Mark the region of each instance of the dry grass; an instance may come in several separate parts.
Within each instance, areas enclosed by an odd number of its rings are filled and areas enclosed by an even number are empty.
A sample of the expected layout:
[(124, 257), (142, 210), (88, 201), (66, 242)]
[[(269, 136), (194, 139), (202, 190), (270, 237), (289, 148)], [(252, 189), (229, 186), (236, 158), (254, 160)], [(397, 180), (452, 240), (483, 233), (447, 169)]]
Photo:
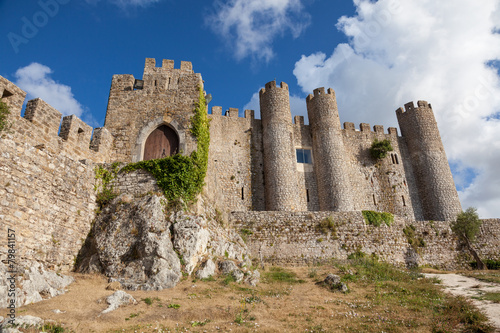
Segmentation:
[[(135, 291), (128, 292), (138, 301), (137, 305), (125, 306), (99, 317), (100, 312), (106, 308), (105, 298), (114, 292), (106, 289), (107, 281), (101, 276), (75, 274), (76, 282), (70, 285), (67, 293), (58, 297), (18, 309), (18, 315), (32, 315), (57, 321), (69, 332), (179, 332), (183, 331), (198, 332), (285, 332), (401, 332), (452, 332), (467, 326), (457, 313), (463, 308), (474, 315), (474, 322), (483, 324), (484, 320), (467, 302), (444, 294), (429, 280), (420, 277), (414, 273), (396, 271), (386, 265), (356, 264), (347, 263), (314, 267), (300, 267), (281, 269), (267, 269), (263, 274), (263, 282), (256, 288), (232, 283), (224, 286), (222, 277), (215, 281), (195, 281), (186, 278), (174, 288), (157, 292)], [(331, 292), (315, 284), (329, 273), (339, 274), (348, 285), (351, 291), (345, 294)], [(65, 312), (60, 314), (53, 313), (54, 308)]]

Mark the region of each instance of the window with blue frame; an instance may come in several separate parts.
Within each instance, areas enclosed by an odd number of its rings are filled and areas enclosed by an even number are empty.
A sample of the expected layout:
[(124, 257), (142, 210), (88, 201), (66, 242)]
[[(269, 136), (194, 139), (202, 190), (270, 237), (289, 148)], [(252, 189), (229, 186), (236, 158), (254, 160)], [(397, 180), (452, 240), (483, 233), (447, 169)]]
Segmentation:
[(296, 149), (297, 161), (297, 163), (312, 164), (312, 159), (311, 150), (309, 149)]

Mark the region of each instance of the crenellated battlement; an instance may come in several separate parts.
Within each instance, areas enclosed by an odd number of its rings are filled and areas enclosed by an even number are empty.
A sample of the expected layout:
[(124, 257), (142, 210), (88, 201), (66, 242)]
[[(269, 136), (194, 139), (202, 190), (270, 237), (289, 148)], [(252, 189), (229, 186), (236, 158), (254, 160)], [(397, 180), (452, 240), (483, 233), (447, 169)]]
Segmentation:
[(265, 84), (265, 88), (262, 88), (260, 91), (259, 95), (261, 96), (266, 93), (266, 91), (272, 90), (275, 89), (283, 89), (287, 91), (288, 94), (289, 89), (288, 84), (284, 82), (282, 82), (280, 83), (280, 87), (277, 87), (276, 81), (274, 80)]
[[(370, 130), (370, 125), (366, 123), (361, 123), (359, 127), (359, 130), (355, 128), (355, 124), (351, 122), (344, 122), (343, 124), (343, 128), (345, 131), (352, 132), (372, 132), (371, 128)], [(394, 135), (397, 136), (397, 128), (393, 127), (389, 127), (387, 130), (387, 133), (384, 133), (384, 126), (382, 125), (374, 125), (373, 128), (373, 133), (384, 134)]]
[(193, 71), (192, 63), (188, 61), (181, 61), (180, 68), (175, 70), (174, 65), (174, 61), (169, 59), (162, 59), (162, 67), (156, 67), (156, 58), (146, 58), (145, 63), (144, 70), (144, 74), (155, 74), (166, 73), (174, 71), (181, 71), (185, 72), (192, 73)]
[(239, 117), (239, 109), (237, 108), (228, 108), (222, 115), (222, 107), (220, 106), (214, 106), (211, 108), (211, 112), (212, 116), (217, 116), (234, 118), (245, 119), (254, 119), (255, 117), (255, 111), (253, 110), (247, 110), (249, 109), (244, 110), (244, 117)]
[[(93, 128), (74, 115), (62, 117), (62, 113), (57, 110), (40, 98), (36, 98), (28, 101), (25, 110), (23, 118), (21, 115), (23, 109), (17, 109), (18, 105), (23, 105), (26, 93), (14, 84), (6, 79), (0, 76), (0, 91), (6, 96), (5, 101), (11, 110), (11, 117), (13, 124), (11, 130), (14, 136), (20, 135), (28, 143), (34, 146), (47, 149), (57, 153), (63, 151), (77, 159), (89, 159), (97, 161), (104, 161), (104, 155), (108, 154), (112, 144), (112, 137), (108, 130), (104, 128), (96, 129), (92, 138)], [(99, 156), (95, 156), (97, 152)]]
[(334, 99), (335, 99), (335, 92), (332, 88), (328, 88), (327, 92), (325, 94), (325, 88), (323, 87), (318, 88), (313, 90), (313, 94), (309, 94), (306, 99), (306, 102), (309, 102), (314, 98), (319, 96), (328, 95)]
[(432, 105), (426, 101), (421, 100), (417, 102), (417, 107), (415, 107), (415, 105), (413, 101), (404, 104), (404, 108), (402, 107), (398, 108), (396, 111), (397, 116), (400, 116), (406, 113), (410, 113), (415, 112), (422, 109), (428, 109), (432, 110)]

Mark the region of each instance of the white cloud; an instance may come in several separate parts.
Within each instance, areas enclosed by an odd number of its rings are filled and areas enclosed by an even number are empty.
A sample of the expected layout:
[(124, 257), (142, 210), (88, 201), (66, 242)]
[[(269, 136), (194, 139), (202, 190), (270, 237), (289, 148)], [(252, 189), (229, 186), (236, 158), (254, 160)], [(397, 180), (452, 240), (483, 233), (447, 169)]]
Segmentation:
[[(307, 122), (307, 113), (306, 102), (305, 97), (295, 96), (297, 95), (290, 95), (290, 106), (291, 112), (293, 116), (299, 115), (300, 116), (304, 116)], [(255, 111), (255, 119), (261, 119), (260, 108), (259, 92), (255, 92), (252, 96), (250, 100), (243, 108), (244, 110), (249, 109)]]
[(79, 117), (83, 114), (84, 110), (83, 106), (75, 99), (70, 87), (55, 81), (50, 77), (52, 70), (48, 67), (35, 62), (25, 67), (19, 68), (14, 75), (16, 79), (16, 85), (17, 85), (28, 93), (29, 98), (40, 98), (62, 113), (64, 116), (73, 114)]
[(469, 176), (460, 195), (463, 207), (476, 206), (483, 217), (500, 217), (500, 174), (497, 170), (500, 163), (500, 120), (491, 117), (500, 111), (500, 80), (497, 69), (487, 65), (491, 60), (500, 59), (500, 35), (495, 33), (500, 28), (500, 8), (498, 0), (483, 0), (480, 5), (474, 0), (441, 1), (425, 0), (414, 1), (382, 0), (375, 2), (367, 0), (353, 0), (358, 11), (354, 17), (340, 17), (336, 27), (349, 37), (349, 44), (338, 44), (329, 57), (321, 52), (302, 57), (295, 65), (294, 74), (303, 90), (307, 93), (320, 86), (333, 87), (336, 91), (342, 121), (367, 122), (392, 126), (396, 125), (395, 109), (408, 101), (427, 100), (432, 103), (448, 157), (457, 167), (457, 180), (464, 185), (462, 170), (474, 169), (478, 176), (473, 179)]
[(268, 61), (272, 58), (274, 54), (272, 46), (273, 41), (277, 36), (289, 31), (294, 38), (298, 37), (309, 24), (310, 18), (308, 14), (303, 11), (302, 0), (227, 0), (226, 2), (216, 1), (216, 12), (209, 16), (206, 23), (210, 26), (213, 31), (221, 36), (234, 50), (236, 59), (242, 59), (249, 56), (253, 58)]

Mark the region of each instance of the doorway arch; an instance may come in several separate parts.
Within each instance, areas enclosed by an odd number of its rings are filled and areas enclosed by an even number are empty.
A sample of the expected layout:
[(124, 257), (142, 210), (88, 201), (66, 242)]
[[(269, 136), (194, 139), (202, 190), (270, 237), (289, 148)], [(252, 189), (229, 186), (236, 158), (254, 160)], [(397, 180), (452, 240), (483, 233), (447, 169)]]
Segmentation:
[(132, 162), (136, 162), (140, 161), (144, 159), (145, 144), (147, 139), (151, 134), (155, 130), (163, 125), (168, 127), (175, 132), (179, 141), (178, 146), (178, 152), (182, 154), (186, 154), (185, 132), (177, 122), (176, 120), (167, 121), (162, 117), (158, 117), (148, 123), (141, 129), (137, 135), (134, 148), (132, 150), (132, 154), (131, 158)]
[(179, 152), (179, 139), (175, 131), (171, 128), (166, 125), (161, 125), (151, 132), (145, 142), (144, 149), (144, 153), (143, 160), (157, 159), (175, 155)]

